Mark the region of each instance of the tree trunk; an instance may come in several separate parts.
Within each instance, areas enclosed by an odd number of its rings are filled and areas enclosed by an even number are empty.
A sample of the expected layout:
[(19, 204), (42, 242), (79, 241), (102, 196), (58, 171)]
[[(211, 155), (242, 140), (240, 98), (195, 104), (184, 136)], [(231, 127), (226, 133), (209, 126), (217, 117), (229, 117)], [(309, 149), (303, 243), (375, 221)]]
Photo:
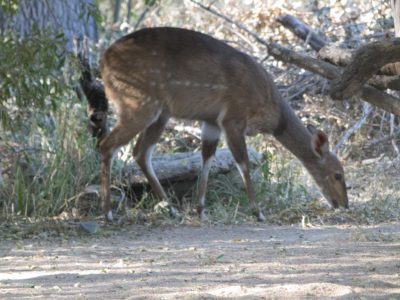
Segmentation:
[(0, 27), (2, 36), (7, 31), (12, 31), (21, 38), (25, 38), (31, 35), (35, 28), (40, 32), (44, 32), (49, 29), (51, 34), (55, 35), (63, 33), (67, 43), (67, 48), (70, 52), (73, 48), (73, 42), (74, 38), (81, 38), (85, 36), (94, 41), (97, 41), (98, 37), (97, 27), (94, 19), (91, 14), (95, 9), (94, 0), (53, 0), (49, 1), (37, 0), (20, 0), (18, 12), (14, 16), (10, 16), (0, 9)]
[(115, 23), (119, 22), (120, 17), (121, 1), (122, 0), (117, 0), (112, 2), (114, 2), (114, 10), (113, 19), (113, 23)]
[(130, 24), (132, 15), (132, 0), (128, 0), (127, 5), (127, 14), (126, 21), (129, 25)]
[(333, 99), (339, 99), (341, 100), (349, 98), (358, 93), (371, 77), (383, 66), (389, 63), (392, 63), (400, 61), (400, 38), (396, 38), (392, 40), (387, 39), (380, 41), (371, 43), (358, 49), (352, 57), (352, 62), (348, 65), (346, 67), (340, 77), (336, 78), (332, 83), (330, 94)]
[[(392, 5), (392, 9), (394, 21), (395, 36), (398, 37), (400, 37), (400, 0), (393, 0), (391, 1)], [(396, 74), (400, 75), (400, 62), (394, 64), (394, 67)]]

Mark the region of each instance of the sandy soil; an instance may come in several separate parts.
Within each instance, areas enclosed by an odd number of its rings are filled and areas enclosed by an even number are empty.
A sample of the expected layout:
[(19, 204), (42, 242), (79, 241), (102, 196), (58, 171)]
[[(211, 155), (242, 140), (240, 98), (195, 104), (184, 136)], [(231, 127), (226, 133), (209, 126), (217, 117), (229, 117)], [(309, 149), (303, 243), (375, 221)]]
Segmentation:
[(219, 299), (223, 298), (268, 299), (336, 298), (341, 299), (400, 299), (400, 223), (369, 227), (344, 226), (303, 228), (289, 226), (249, 225), (222, 227), (190, 227), (186, 226), (155, 228), (147, 228), (135, 225), (129, 226), (110, 236), (83, 236), (67, 240), (36, 237), (20, 241), (1, 241), (0, 246), (0, 299), (138, 299)]

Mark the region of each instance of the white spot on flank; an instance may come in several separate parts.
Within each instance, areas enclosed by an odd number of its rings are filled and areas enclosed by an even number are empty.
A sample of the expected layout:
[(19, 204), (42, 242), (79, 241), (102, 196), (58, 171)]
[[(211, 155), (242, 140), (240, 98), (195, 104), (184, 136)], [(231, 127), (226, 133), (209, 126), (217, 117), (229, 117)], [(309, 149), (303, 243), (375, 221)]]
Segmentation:
[(150, 53), (154, 56), (157, 56), (158, 55), (156, 51), (154, 50)]
[(212, 85), (211, 88), (211, 89), (220, 90), (226, 89), (226, 86), (221, 84), (214, 84), (216, 85)]
[(150, 84), (150, 86), (155, 86), (156, 84), (156, 82), (155, 81), (151, 81)]
[(178, 85), (182, 85), (182, 82), (177, 80), (173, 80), (172, 79), (171, 84)]

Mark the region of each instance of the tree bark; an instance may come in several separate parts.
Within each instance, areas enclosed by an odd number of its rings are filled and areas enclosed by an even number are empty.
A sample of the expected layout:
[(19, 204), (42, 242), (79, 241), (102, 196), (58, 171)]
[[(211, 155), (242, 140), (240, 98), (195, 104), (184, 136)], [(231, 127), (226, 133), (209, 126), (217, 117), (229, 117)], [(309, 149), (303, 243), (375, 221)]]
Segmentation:
[[(356, 51), (356, 49), (349, 49), (341, 48), (335, 45), (325, 45), (318, 53), (319, 58), (336, 65), (342, 66), (346, 66), (352, 61), (352, 57)], [(382, 67), (377, 73), (388, 76), (399, 75), (396, 70), (393, 64), (389, 64)]]
[[(297, 53), (291, 50), (276, 44), (271, 44), (269, 48), (269, 53), (278, 60), (288, 63), (294, 64), (302, 68), (322, 76), (328, 79), (333, 80), (341, 77), (341, 69), (338, 67), (323, 61), (311, 57), (306, 55)], [(393, 114), (400, 115), (400, 99), (383, 92), (371, 86), (365, 85), (361, 91), (361, 96), (364, 100)]]
[[(391, 3), (393, 15), (394, 22), (395, 36), (396, 37), (400, 37), (400, 0), (392, 0)], [(391, 65), (394, 70), (395, 74), (400, 75), (400, 62), (398, 62)]]
[(67, 51), (73, 50), (73, 42), (74, 38), (80, 38), (85, 36), (94, 41), (98, 40), (97, 26), (91, 14), (95, 7), (94, 0), (40, 0), (19, 0), (19, 9), (16, 15), (12, 16), (6, 15), (0, 8), (1, 34), (5, 34), (6, 30), (17, 34), (22, 39), (30, 36), (35, 28), (40, 32), (45, 32), (48, 28), (51, 34), (56, 35), (59, 33), (63, 33), (67, 43)]
[[(179, 153), (163, 155), (153, 158), (152, 163), (155, 171), (161, 183), (173, 183), (183, 181), (191, 181), (196, 179), (200, 173), (202, 164), (201, 152), (186, 152), (184, 153)], [(218, 149), (216, 153), (215, 158), (210, 171), (211, 174), (223, 174), (232, 171), (236, 165), (231, 153), (228, 149)], [(145, 184), (147, 185), (147, 180), (139, 167), (136, 163), (132, 163), (124, 168), (123, 173), (125, 178), (129, 178), (128, 180), (132, 185), (133, 187)], [(248, 148), (249, 159), (252, 166), (258, 166), (261, 162), (261, 155), (251, 148)]]
[(351, 61), (352, 56), (356, 50), (350, 49), (341, 48), (335, 45), (326, 45), (320, 49), (318, 53), (319, 58), (336, 65), (344, 67), (344, 66), (348, 65)]
[(359, 92), (364, 85), (381, 67), (387, 64), (400, 61), (400, 38), (390, 39), (392, 40), (387, 39), (380, 41), (371, 43), (358, 49), (353, 56), (352, 61), (344, 70), (341, 76), (333, 80), (330, 92), (331, 98), (341, 100), (351, 97)]
[(127, 5), (127, 14), (126, 21), (129, 25), (130, 24), (132, 15), (132, 0), (128, 0)]
[(114, 10), (113, 19), (113, 23), (115, 23), (119, 22), (120, 16), (121, 4), (121, 0), (116, 0), (111, 2), (115, 3), (114, 4)]
[(307, 42), (314, 50), (318, 51), (327, 44), (325, 43), (324, 39), (317, 35), (314, 31), (301, 21), (291, 15), (285, 15), (278, 18), (277, 21), (289, 29), (294, 33), (300, 38)]

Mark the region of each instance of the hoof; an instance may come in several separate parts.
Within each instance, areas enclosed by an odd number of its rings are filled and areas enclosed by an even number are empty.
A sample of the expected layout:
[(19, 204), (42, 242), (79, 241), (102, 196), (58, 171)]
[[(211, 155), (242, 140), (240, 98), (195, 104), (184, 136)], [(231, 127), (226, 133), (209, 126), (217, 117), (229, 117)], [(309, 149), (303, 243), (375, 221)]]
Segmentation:
[(266, 219), (264, 215), (263, 215), (261, 211), (256, 213), (255, 214), (255, 215), (257, 219), (258, 222), (265, 222)]
[(205, 213), (204, 210), (199, 214), (200, 223), (201, 222), (208, 222), (209, 220), (209, 219)]
[(208, 217), (206, 216), (204, 207), (200, 206), (197, 207), (197, 211), (200, 221), (201, 222), (205, 222), (209, 221)]
[(176, 208), (175, 208), (172, 206), (170, 206), (169, 211), (170, 215), (172, 218), (177, 219), (179, 217), (179, 213)]
[(113, 220), (113, 215), (111, 209), (105, 216), (105, 217), (108, 222), (112, 222)]

